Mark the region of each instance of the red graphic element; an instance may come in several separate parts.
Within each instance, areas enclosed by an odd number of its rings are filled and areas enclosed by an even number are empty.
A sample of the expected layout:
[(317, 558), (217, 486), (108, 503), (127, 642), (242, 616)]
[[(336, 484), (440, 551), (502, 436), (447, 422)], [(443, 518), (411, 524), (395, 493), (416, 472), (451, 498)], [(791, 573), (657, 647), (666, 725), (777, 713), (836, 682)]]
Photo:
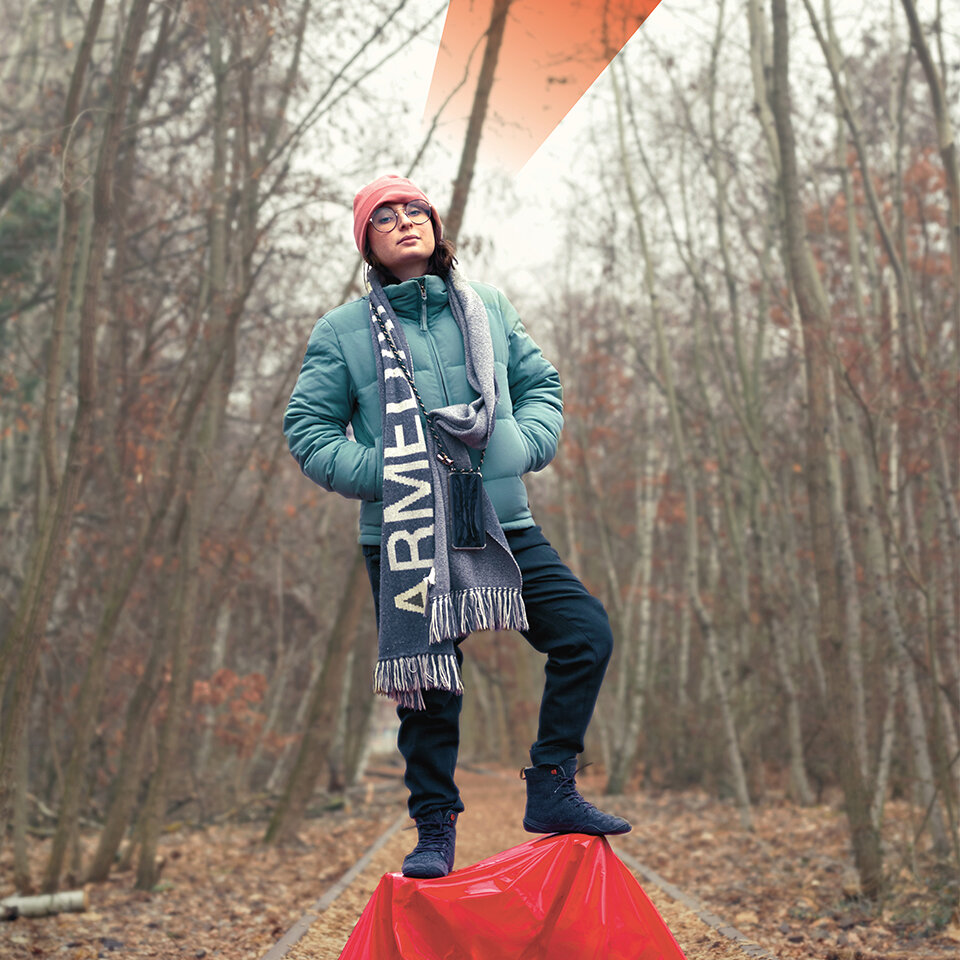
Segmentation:
[[(480, 151), (517, 170), (529, 159), (658, 4), (659, 0), (515, 0), (510, 4)], [(484, 50), (484, 35), (490, 23), (494, 0), (450, 0), (424, 116), (430, 119), (461, 82), (469, 60), (468, 79), (451, 98), (442, 115), (443, 136), (452, 144), (462, 142), (470, 112)]]
[(498, 960), (523, 957), (567, 960), (685, 960), (679, 946), (635, 878), (613, 852), (606, 838), (569, 834), (537, 838), (438, 880), (413, 880), (394, 873), (384, 875), (341, 954), (340, 960)]

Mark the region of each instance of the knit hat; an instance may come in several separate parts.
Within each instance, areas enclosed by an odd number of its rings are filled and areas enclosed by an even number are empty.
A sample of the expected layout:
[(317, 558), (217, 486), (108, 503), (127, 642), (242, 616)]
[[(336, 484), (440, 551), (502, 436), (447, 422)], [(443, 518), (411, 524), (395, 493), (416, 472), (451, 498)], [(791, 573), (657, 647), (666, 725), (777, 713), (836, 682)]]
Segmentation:
[[(430, 203), (425, 194), (409, 179), (395, 175), (383, 175), (360, 189), (354, 199), (354, 238), (362, 256), (365, 252), (365, 243), (368, 222), (374, 211), (384, 203), (404, 202), (412, 200), (420, 200)], [(436, 207), (431, 204), (432, 213), (437, 239), (442, 238), (443, 232), (442, 222)]]

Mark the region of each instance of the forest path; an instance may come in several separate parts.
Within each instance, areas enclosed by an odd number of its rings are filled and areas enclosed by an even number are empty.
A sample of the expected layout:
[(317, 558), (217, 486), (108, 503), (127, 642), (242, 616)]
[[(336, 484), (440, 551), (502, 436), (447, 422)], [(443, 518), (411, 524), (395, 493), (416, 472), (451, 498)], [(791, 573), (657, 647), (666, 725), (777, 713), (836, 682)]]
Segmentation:
[[(347, 886), (339, 892), (336, 884), (262, 959), (271, 960), (336, 960), (383, 874), (398, 871), (404, 855), (415, 845), (415, 831), (400, 829), (395, 822), (359, 863), (359, 870), (344, 878)], [(490, 772), (458, 768), (458, 779), (466, 809), (459, 819), (455, 870), (473, 864), (532, 839), (521, 827), (525, 795), (524, 784), (499, 772)], [(772, 955), (700, 907), (695, 900), (673, 887), (670, 895), (654, 884), (660, 879), (640, 862), (640, 845), (628, 836), (610, 839), (614, 850), (640, 881), (689, 960), (772, 960)], [(410, 823), (404, 818), (398, 823)]]

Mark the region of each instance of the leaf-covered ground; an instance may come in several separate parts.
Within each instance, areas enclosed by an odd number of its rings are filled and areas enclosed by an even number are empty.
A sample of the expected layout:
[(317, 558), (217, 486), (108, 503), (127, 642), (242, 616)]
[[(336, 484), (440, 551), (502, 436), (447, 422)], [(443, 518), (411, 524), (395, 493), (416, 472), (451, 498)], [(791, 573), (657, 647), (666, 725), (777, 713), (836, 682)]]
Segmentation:
[(874, 908), (860, 900), (846, 820), (838, 802), (801, 809), (786, 801), (770, 800), (754, 809), (754, 831), (742, 830), (736, 808), (697, 792), (634, 795), (609, 801), (607, 805), (630, 818), (635, 828), (623, 841), (623, 849), (778, 957), (826, 960), (956, 960), (960, 955), (960, 925), (957, 912), (960, 884), (956, 867), (936, 869), (925, 843), (913, 844), (919, 818), (918, 811), (902, 801), (887, 805), (884, 838), (889, 885), (886, 899)]
[[(0, 956), (5, 960), (52, 957), (76, 960), (137, 957), (238, 959), (260, 957), (367, 849), (404, 808), (400, 781), (389, 790), (369, 792), (362, 800), (306, 820), (299, 832), (300, 844), (277, 849), (261, 845), (266, 822), (232, 823), (198, 829), (180, 828), (162, 837), (160, 850), (166, 861), (159, 883), (151, 893), (134, 890), (134, 872), (116, 873), (107, 884), (89, 886), (90, 910), (85, 913), (65, 913), (57, 916), (0, 923)], [(12, 892), (10, 844), (0, 857), (0, 898)], [(47, 853), (47, 841), (34, 841), (31, 852), (38, 878)]]
[[(882, 905), (871, 910), (857, 899), (855, 875), (842, 812), (828, 804), (806, 809), (769, 801), (755, 810), (755, 831), (743, 832), (734, 807), (697, 792), (634, 795), (598, 802), (631, 818), (635, 830), (613, 845), (639, 860), (778, 957), (837, 960), (954, 960), (960, 953), (956, 875), (942, 874), (937, 883), (925, 849), (912, 846), (918, 814), (904, 803), (890, 804), (885, 835), (891, 891)], [(306, 821), (300, 833), (301, 845), (277, 850), (261, 846), (264, 822), (172, 830), (161, 842), (166, 862), (160, 882), (153, 892), (135, 892), (133, 873), (118, 873), (106, 884), (91, 887), (89, 912), (0, 923), (0, 956), (14, 960), (46, 956), (82, 960), (131, 957), (258, 958), (284, 933), (404, 809), (400, 782)], [(464, 792), (468, 807), (460, 829), (498, 830), (496, 817), (484, 817), (485, 794), (477, 775), (464, 773)], [(690, 958), (726, 956), (727, 946), (711, 934), (684, 941), (675, 929)], [(522, 813), (522, 787), (511, 770), (495, 789)], [(7, 843), (0, 857), (0, 897), (12, 892), (10, 849)], [(33, 840), (31, 854), (38, 877), (47, 852), (47, 840)], [(601, 780), (591, 767), (581, 779), (586, 792), (594, 797)], [(503, 824), (503, 848), (519, 841), (515, 824)], [(404, 834), (401, 846), (412, 845), (412, 834)]]

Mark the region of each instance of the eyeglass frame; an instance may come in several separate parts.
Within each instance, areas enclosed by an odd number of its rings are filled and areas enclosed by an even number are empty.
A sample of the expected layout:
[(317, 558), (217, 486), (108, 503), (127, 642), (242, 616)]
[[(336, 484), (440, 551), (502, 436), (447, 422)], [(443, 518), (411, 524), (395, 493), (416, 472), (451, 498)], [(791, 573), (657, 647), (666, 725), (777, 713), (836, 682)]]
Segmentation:
[[(374, 210), (373, 214), (368, 219), (369, 222), (378, 233), (385, 235), (390, 233), (396, 228), (400, 221), (400, 217), (397, 211), (392, 207), (387, 204), (383, 204)], [(403, 203), (403, 214), (413, 223), (418, 225), (429, 222), (432, 218), (433, 206), (424, 200), (414, 199)], [(389, 209), (394, 217), (393, 222), (389, 229), (384, 230), (380, 229), (374, 221), (374, 217), (380, 209)], [(426, 218), (422, 220), (414, 220), (406, 208), (411, 204), (415, 204), (426, 207)]]

